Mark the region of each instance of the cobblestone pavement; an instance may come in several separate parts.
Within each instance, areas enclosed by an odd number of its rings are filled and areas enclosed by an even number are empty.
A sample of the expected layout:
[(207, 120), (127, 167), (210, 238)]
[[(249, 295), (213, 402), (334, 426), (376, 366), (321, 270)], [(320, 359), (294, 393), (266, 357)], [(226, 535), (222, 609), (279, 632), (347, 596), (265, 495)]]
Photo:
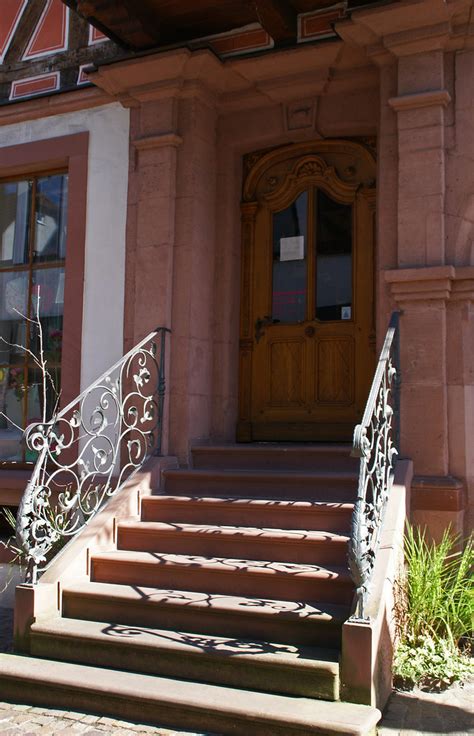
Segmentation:
[[(474, 681), (462, 686), (455, 686), (442, 693), (406, 692), (394, 692), (384, 713), (384, 717), (379, 725), (379, 736), (474, 736)], [(118, 720), (89, 714), (0, 702), (0, 736), (25, 736), (59, 734), (63, 736), (75, 736), (79, 734), (121, 736), (143, 736), (150, 733), (159, 736), (206, 736), (202, 734), (193, 734)], [(0, 608), (0, 651), (11, 651), (12, 621), (12, 609)]]
[(142, 736), (153, 734), (157, 736), (205, 736), (200, 734), (164, 729), (95, 715), (14, 704), (0, 703), (0, 736), (35, 736), (39, 734), (46, 736), (57, 734), (61, 736), (76, 736), (84, 734), (91, 736)]
[(464, 685), (454, 685), (446, 691), (439, 693), (430, 693), (418, 691), (410, 692), (394, 692), (384, 713), (384, 717), (379, 725), (379, 736), (415, 736), (419, 734), (426, 736), (437, 736), (441, 734), (451, 736), (474, 736), (474, 680)]

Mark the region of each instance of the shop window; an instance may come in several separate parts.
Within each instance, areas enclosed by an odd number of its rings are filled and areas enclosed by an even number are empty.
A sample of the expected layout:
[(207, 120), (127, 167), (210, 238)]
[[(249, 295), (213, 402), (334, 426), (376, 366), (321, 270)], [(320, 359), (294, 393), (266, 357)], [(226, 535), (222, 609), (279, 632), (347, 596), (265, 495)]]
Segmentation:
[[(35, 460), (22, 441), (22, 429), (32, 422), (41, 421), (44, 411), (49, 419), (56, 403), (56, 392), (60, 392), (63, 331), (65, 263), (66, 255), (67, 225), (68, 177), (64, 171), (0, 181), (0, 338), (0, 404), (0, 461), (22, 463)], [(43, 352), (56, 391), (49, 385), (45, 400), (42, 389), (41, 373), (33, 357), (39, 355), (38, 330), (30, 320), (34, 319), (38, 305), (43, 336)]]

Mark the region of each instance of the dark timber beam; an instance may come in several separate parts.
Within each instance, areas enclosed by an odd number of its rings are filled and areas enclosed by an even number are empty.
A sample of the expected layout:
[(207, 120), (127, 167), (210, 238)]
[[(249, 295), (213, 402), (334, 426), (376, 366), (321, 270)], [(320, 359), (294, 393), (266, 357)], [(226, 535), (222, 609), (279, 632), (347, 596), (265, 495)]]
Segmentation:
[(155, 46), (163, 42), (162, 35), (157, 27), (160, 20), (156, 15), (150, 12), (147, 2), (132, 0), (61, 0), (81, 16), (121, 46), (126, 48), (138, 50)]
[(297, 13), (290, 0), (255, 0), (255, 4), (259, 22), (270, 35), (276, 43), (295, 41), (297, 36)]

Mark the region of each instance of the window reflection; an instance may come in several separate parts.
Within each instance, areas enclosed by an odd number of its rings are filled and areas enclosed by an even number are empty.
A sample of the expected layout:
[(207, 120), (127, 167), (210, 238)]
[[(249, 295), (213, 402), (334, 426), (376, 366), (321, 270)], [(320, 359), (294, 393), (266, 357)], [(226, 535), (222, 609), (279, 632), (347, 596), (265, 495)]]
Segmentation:
[(321, 320), (332, 320), (351, 319), (352, 315), (352, 207), (334, 201), (321, 190), (317, 190), (316, 205), (316, 246), (317, 252), (316, 275), (316, 317)]
[(36, 190), (35, 217), (35, 240), (33, 258), (35, 262), (55, 261), (64, 259), (66, 250), (66, 211), (65, 204), (67, 197), (67, 177), (63, 175), (56, 175), (38, 179)]
[(41, 419), (45, 408), (47, 419), (51, 416), (56, 400), (55, 391), (48, 387), (45, 407), (41, 387), (41, 376), (31, 354), (39, 355), (38, 331), (35, 325), (24, 318), (35, 319), (39, 295), (39, 309), (43, 338), (44, 357), (47, 361), (47, 367), (55, 386), (59, 391), (63, 333), (64, 289), (64, 267), (67, 231), (67, 174), (32, 177), (23, 181), (0, 182), (0, 461), (33, 461), (34, 455), (28, 455), (22, 441), (22, 430), (29, 422)]
[(31, 182), (27, 181), (0, 183), (0, 267), (9, 267), (28, 263), (28, 233), (30, 214), (30, 204)]
[(273, 271), (272, 314), (273, 319), (282, 322), (296, 322), (303, 321), (306, 316), (307, 272), (306, 250), (307, 232), (307, 212), (308, 192), (303, 192), (289, 207), (273, 215)]

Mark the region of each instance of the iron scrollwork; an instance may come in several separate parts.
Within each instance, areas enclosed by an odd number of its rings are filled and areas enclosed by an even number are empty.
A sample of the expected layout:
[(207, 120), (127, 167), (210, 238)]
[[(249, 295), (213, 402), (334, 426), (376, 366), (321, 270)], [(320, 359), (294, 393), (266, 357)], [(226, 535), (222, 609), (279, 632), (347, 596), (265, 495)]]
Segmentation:
[(16, 540), (27, 562), (26, 582), (35, 583), (49, 561), (62, 546), (79, 532), (102, 507), (143, 465), (150, 455), (160, 455), (165, 387), (165, 349), (167, 328), (159, 328), (151, 333), (50, 421), (31, 424), (25, 432), (25, 440), (29, 449), (37, 453), (36, 463), (18, 510)]
[(356, 588), (356, 608), (353, 619), (366, 620), (365, 605), (380, 538), (385, 508), (393, 478), (394, 464), (399, 451), (399, 403), (400, 381), (399, 358), (399, 312), (394, 312), (391, 318), (362, 420), (355, 428), (353, 441), (352, 456), (360, 458), (360, 465), (357, 498), (352, 517), (348, 557), (351, 575)]

